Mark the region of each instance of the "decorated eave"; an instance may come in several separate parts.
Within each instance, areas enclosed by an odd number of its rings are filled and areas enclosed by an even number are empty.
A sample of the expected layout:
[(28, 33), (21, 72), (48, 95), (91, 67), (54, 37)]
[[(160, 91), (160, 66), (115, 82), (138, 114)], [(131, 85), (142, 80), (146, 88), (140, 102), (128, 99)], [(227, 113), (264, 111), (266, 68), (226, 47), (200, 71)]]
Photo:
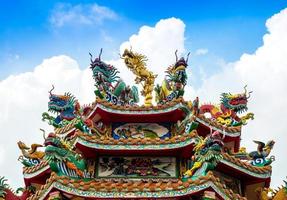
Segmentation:
[[(270, 182), (271, 172), (272, 169), (271, 166), (260, 167), (254, 166), (247, 162), (226, 153), (222, 153), (223, 159), (218, 163), (217, 170), (228, 174), (228, 173), (232, 176), (236, 175), (238, 179), (243, 179), (247, 183), (265, 182), (265, 186), (269, 186)], [(39, 183), (43, 184), (43, 180), (45, 180), (51, 171), (47, 162), (48, 161), (42, 161), (41, 163), (32, 167), (24, 167), (23, 173), (24, 175), (26, 185), (29, 185), (31, 183)], [(130, 140), (115, 140), (119, 143), (118, 145), (124, 145), (125, 148), (135, 149), (139, 149), (139, 145), (141, 148), (140, 152), (146, 147), (148, 152), (152, 152), (157, 155), (163, 155), (154, 153), (158, 150), (158, 152), (163, 152), (171, 154), (171, 152), (161, 151), (164, 149), (160, 149), (162, 143), (169, 141), (167, 140), (149, 140), (149, 142), (145, 141), (135, 141), (136, 143), (132, 144), (133, 141)], [(103, 148), (107, 148), (105, 152), (101, 146), (100, 150), (94, 151), (81, 147), (79, 138), (83, 137), (87, 138), (87, 135), (83, 134), (78, 136), (78, 138), (75, 142), (75, 146), (82, 151), (88, 151), (83, 153), (88, 157), (92, 157), (97, 156), (102, 153), (104, 154), (108, 152), (111, 155), (113, 151), (116, 156), (119, 151), (115, 150), (118, 146), (112, 141), (100, 140), (102, 143), (108, 142)], [(185, 154), (188, 157), (192, 151), (188, 148), (193, 148), (193, 138), (192, 133), (184, 136), (179, 139), (182, 142), (187, 142), (191, 147), (184, 149), (187, 151), (182, 151), (178, 150), (177, 153)], [(94, 136), (89, 136), (88, 140), (84, 140), (90, 142), (90, 146)], [(129, 151), (133, 153), (139, 153), (135, 150)], [(97, 142), (96, 146), (100, 144), (100, 142)], [(154, 144), (158, 141), (159, 145)], [(123, 147), (120, 148), (121, 153), (122, 151)], [(144, 143), (141, 146), (140, 142)], [(111, 148), (115, 148), (112, 151)], [(148, 145), (145, 147), (143, 145)], [(95, 140), (98, 140), (96, 137)], [(136, 145), (134, 148), (133, 145)], [(169, 144), (168, 146), (173, 144)]]
[[(184, 120), (190, 110), (187, 102), (180, 98), (166, 103), (167, 104), (148, 107), (142, 106), (125, 106), (113, 105), (112, 103), (99, 99), (93, 104), (90, 112), (86, 118), (92, 120), (96, 118), (98, 120), (100, 119), (106, 122), (173, 122), (173, 123)], [(105, 138), (105, 139), (90, 135), (79, 135), (80, 137), (78, 140), (81, 145), (87, 145), (88, 148), (104, 149), (119, 150), (123, 150), (127, 149), (132, 150), (136, 150), (133, 145), (130, 149), (125, 146), (129, 144), (134, 144), (140, 142), (142, 146), (147, 141), (147, 145), (142, 150), (148, 149), (155, 146), (147, 146), (153, 144), (160, 144), (162, 148), (155, 147), (155, 149), (165, 149), (169, 147), (162, 147), (166, 144), (174, 144), (169, 146), (172, 149), (180, 148), (189, 144), (186, 142), (182, 143), (184, 136), (183, 137), (184, 127), (177, 134), (178, 135), (169, 140), (161, 141), (158, 138), (152, 141), (147, 138), (139, 141), (135, 140), (113, 140), (113, 138)], [(199, 135), (204, 136), (208, 135), (210, 133), (210, 129), (214, 131), (218, 131), (225, 136), (224, 142), (234, 141), (234, 151), (238, 151), (240, 144), (241, 126), (232, 127), (226, 127), (213, 120), (204, 117), (204, 115), (195, 115), (195, 121), (199, 123)], [(64, 137), (74, 135), (77, 130), (75, 126), (76, 121), (72, 119), (71, 123), (64, 127), (55, 129), (56, 134), (64, 138)], [(109, 148), (111, 144), (119, 145), (115, 148)], [(106, 135), (108, 133), (101, 133), (102, 135)]]
[[(135, 154), (139, 151), (151, 151), (155, 152), (156, 151), (160, 152), (163, 150), (168, 150), (176, 152), (180, 150), (184, 150), (184, 152), (189, 152), (186, 157), (188, 157), (192, 151), (194, 140), (192, 132), (188, 134), (184, 133), (184, 128), (174, 136), (170, 138), (163, 139), (157, 138), (153, 139), (149, 138), (141, 138), (115, 139), (112, 137), (99, 137), (95, 135), (90, 135), (82, 132), (73, 127), (69, 128), (65, 127), (66, 132), (62, 129), (63, 132), (59, 133), (59, 128), (56, 133), (63, 137), (65, 137), (72, 134), (75, 139), (74, 145), (81, 150), (82, 150), (85, 155), (88, 156), (89, 152), (101, 152), (110, 153), (118, 151), (122, 151), (129, 152), (133, 151)], [(210, 123), (210, 120), (203, 117), (198, 116), (195, 121), (199, 122), (198, 135), (205, 136), (210, 133), (210, 129), (218, 131), (225, 136), (224, 142), (228, 142), (233, 141), (235, 144), (234, 151), (237, 152), (239, 148), (240, 135), (241, 127), (228, 127), (223, 131), (219, 125), (215, 126), (214, 123)], [(161, 153), (169, 153), (169, 151), (165, 151)], [(110, 134), (112, 133), (103, 133), (103, 135)]]
[(229, 126), (231, 127), (224, 126), (214, 120), (207, 118), (203, 115), (197, 115), (195, 119), (195, 121), (199, 123), (198, 130), (199, 134), (203, 136), (205, 136), (209, 134), (210, 132), (210, 130), (220, 132), (223, 136), (224, 134), (224, 141), (225, 143), (230, 142), (234, 142), (234, 144), (232, 146), (234, 147), (233, 151), (236, 152), (239, 150), (240, 146), (241, 126)]
[(23, 167), (23, 169), (24, 181), (26, 186), (31, 184), (33, 183), (44, 184), (46, 179), (50, 177), (51, 172), (49, 164), (45, 159), (38, 164), (34, 166), (28, 167)]
[(179, 98), (162, 105), (161, 104), (153, 106), (154, 105), (148, 106), (139, 106), (135, 105), (131, 106), (129, 105), (123, 106), (119, 105), (115, 105), (105, 100), (97, 99), (96, 103), (88, 117), (90, 120), (96, 115), (100, 115), (101, 119), (105, 122), (142, 122), (140, 123), (149, 122), (176, 122), (183, 119), (187, 115), (186, 110), (188, 110), (187, 102), (184, 101), (183, 98)]
[(100, 154), (116, 154), (120, 153), (131, 154), (137, 155), (139, 152), (143, 153), (161, 155), (175, 155), (180, 154), (184, 157), (188, 157), (191, 155), (192, 149), (194, 145), (194, 132), (187, 134), (177, 135), (170, 138), (162, 139), (158, 138), (154, 139), (148, 138), (134, 138), (122, 139), (124, 138), (116, 139), (109, 137), (103, 138), (99, 138), (95, 136), (82, 133), (78, 131), (76, 137), (74, 144), (86, 157), (95, 157)]
[(226, 187), (221, 181), (210, 172), (207, 175), (196, 180), (189, 180), (185, 183), (178, 179), (163, 179), (141, 180), (138, 181), (126, 179), (94, 179), (90, 181), (76, 180), (72, 180), (63, 176), (60, 177), (53, 173), (44, 186), (27, 200), (36, 200), (46, 199), (49, 193), (57, 190), (63, 192), (67, 198), (74, 196), (85, 198), (106, 199), (120, 199), (124, 198), (139, 199), (148, 199), (152, 198), (161, 199), (173, 199), (176, 197), (184, 197), (202, 194), (205, 190), (214, 191), (218, 199), (227, 200), (246, 200), (246, 198), (242, 197)]
[(262, 167), (255, 166), (249, 163), (250, 162), (243, 161), (233, 156), (226, 153), (223, 153), (223, 158), (218, 164), (216, 168), (217, 170), (225, 173), (240, 179), (244, 180), (246, 184), (251, 184), (260, 182), (264, 182), (265, 183), (265, 187), (269, 187), (271, 178), (272, 168), (270, 165)]

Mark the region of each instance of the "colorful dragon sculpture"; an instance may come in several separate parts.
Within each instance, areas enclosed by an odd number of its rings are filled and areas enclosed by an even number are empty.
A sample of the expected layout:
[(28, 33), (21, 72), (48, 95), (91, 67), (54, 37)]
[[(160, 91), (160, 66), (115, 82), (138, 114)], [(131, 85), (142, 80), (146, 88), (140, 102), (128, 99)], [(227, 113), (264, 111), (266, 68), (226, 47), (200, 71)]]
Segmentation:
[(65, 93), (64, 95), (57, 95), (52, 93), (53, 89), (54, 91), (54, 86), (51, 87), (53, 88), (49, 91), (50, 97), (49, 95), (48, 110), (50, 112), (55, 113), (58, 115), (55, 117), (51, 116), (46, 112), (45, 111), (42, 115), (42, 119), (43, 121), (47, 120), (50, 125), (52, 125), (57, 128), (62, 127), (66, 125), (72, 120), (76, 118), (79, 114), (80, 110), (80, 106), (78, 102), (75, 98), (74, 96), (69, 93)]
[(155, 88), (156, 98), (156, 102), (162, 104), (166, 102), (183, 96), (184, 92), (184, 88), (186, 84), (187, 80), (186, 68), (188, 65), (188, 58), (190, 53), (189, 52), (186, 59), (183, 58), (183, 57), (178, 60), (177, 51), (177, 49), (175, 52), (176, 60), (175, 64), (169, 67), (166, 71), (167, 75), (165, 79), (163, 81), (161, 87), (158, 83)]
[(69, 93), (65, 93), (64, 95), (57, 95), (52, 93), (53, 89), (54, 91), (54, 86), (52, 86), (52, 88), (49, 92), (49, 94), (48, 111), (52, 113), (56, 113), (58, 115), (55, 117), (51, 116), (47, 111), (42, 114), (42, 119), (43, 121), (47, 121), (48, 123), (56, 128), (61, 128), (73, 122), (74, 126), (83, 132), (88, 133), (92, 132), (91, 131), (89, 125), (88, 119), (84, 119), (84, 117), (85, 113), (88, 108), (89, 107), (81, 108), (81, 107), (79, 103), (73, 95)]
[(195, 145), (193, 149), (194, 153), (194, 155), (192, 158), (192, 163), (191, 168), (184, 173), (183, 180), (187, 180), (189, 178), (196, 179), (201, 176), (205, 176), (209, 170), (211, 170), (215, 168), (217, 164), (223, 157), (221, 153), (223, 145), (223, 138), (219, 132), (215, 131), (215, 132), (211, 133), (203, 139), (203, 137), (196, 135), (195, 138)]
[(73, 150), (72, 146), (69, 141), (67, 141), (59, 137), (55, 134), (54, 133), (50, 133), (47, 138), (45, 138), (44, 146), (45, 145), (46, 146), (45, 151), (45, 158), (49, 163), (51, 170), (55, 172), (59, 175), (64, 175), (76, 178), (81, 177), (85, 177), (86, 175), (84, 172), (86, 168), (86, 163), (84, 159), (77, 153)]
[(90, 67), (91, 68), (93, 73), (93, 77), (95, 81), (95, 85), (97, 89), (95, 92), (96, 96), (102, 99), (106, 99), (107, 101), (111, 102), (116, 105), (132, 105), (139, 102), (138, 90), (136, 86), (131, 86), (133, 87), (127, 86), (125, 82), (121, 80), (119, 76), (117, 74), (120, 72), (115, 67), (109, 64), (107, 64), (101, 60), (102, 48), (99, 55), (99, 56), (93, 60), (92, 55), (93, 54), (90, 54), (91, 58), (91, 62)]
[(124, 52), (121, 57), (124, 61), (126, 65), (136, 76), (135, 82), (138, 84), (143, 82), (143, 89), (141, 92), (142, 96), (146, 97), (145, 98), (144, 102), (145, 106), (151, 106), (152, 104), (152, 94), (154, 86), (154, 82), (157, 75), (154, 75), (153, 72), (149, 71), (146, 66), (146, 62), (147, 60), (146, 56), (143, 55), (138, 53), (132, 52), (132, 50), (125, 49)]
[(32, 144), (30, 148), (24, 143), (20, 141), (17, 143), (20, 150), (21, 150), (22, 154), (18, 159), (23, 165), (27, 167), (31, 167), (32, 166), (40, 163), (40, 162), (43, 158), (45, 154), (44, 152), (36, 150), (40, 147), (44, 147), (42, 145), (38, 144)]
[(246, 85), (244, 88), (245, 93), (240, 94), (222, 93), (220, 106), (218, 106), (210, 104), (202, 105), (199, 109), (199, 113), (202, 114), (209, 113), (211, 114), (211, 118), (215, 120), (219, 123), (225, 126), (236, 126), (245, 125), (249, 119), (253, 119), (254, 118), (254, 114), (252, 113), (248, 113), (245, 115), (241, 117), (237, 115), (241, 113), (247, 111), (247, 106), (248, 100), (250, 97), (250, 92), (247, 93)]

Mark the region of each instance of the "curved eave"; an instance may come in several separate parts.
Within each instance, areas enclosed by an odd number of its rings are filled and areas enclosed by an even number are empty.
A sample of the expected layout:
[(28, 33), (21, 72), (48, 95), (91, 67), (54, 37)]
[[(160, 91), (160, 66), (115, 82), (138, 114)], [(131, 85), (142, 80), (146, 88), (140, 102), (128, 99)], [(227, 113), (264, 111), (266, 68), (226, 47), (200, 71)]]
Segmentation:
[(220, 164), (227, 166), (229, 173), (240, 175), (241, 178), (247, 178), (251, 180), (253, 179), (262, 180), (267, 183), (268, 186), (270, 180), (271, 174), (271, 167), (270, 170), (264, 170), (259, 168), (261, 167), (256, 167), (249, 165), (251, 166), (246, 165), (245, 167), (235, 163), (228, 161), (230, 160), (222, 159), (220, 162), (218, 167), (220, 168)]
[[(78, 136), (73, 144), (87, 157), (93, 157), (97, 154), (108, 154), (112, 155), (124, 153), (128, 155), (138, 155), (139, 153), (149, 155), (166, 156), (164, 155), (173, 156), (180, 155), (184, 157), (188, 157), (191, 156), (192, 151), (195, 141), (194, 136), (193, 138), (191, 133), (187, 135), (176, 136), (169, 140), (151, 140), (147, 141), (143, 140), (140, 142), (135, 141), (137, 140), (132, 141), (128, 139), (126, 140), (119, 140), (111, 139), (106, 141), (98, 139), (93, 141), (94, 140), (89, 139), (89, 136), (82, 137)], [(173, 142), (169, 141), (173, 139)]]
[(160, 107), (122, 107), (121, 109), (117, 109), (112, 106), (105, 105), (98, 102), (88, 116), (88, 118), (93, 118), (97, 114), (101, 115), (102, 119), (105, 121), (115, 122), (119, 120), (121, 121), (130, 122), (167, 122), (165, 121), (174, 122), (183, 119), (184, 115), (186, 114), (184, 110), (190, 110), (183, 102), (180, 101), (176, 102), (172, 102), (171, 104)]
[(46, 179), (49, 177), (51, 172), (50, 167), (51, 166), (47, 165), (39, 169), (35, 170), (34, 171), (29, 173), (25, 172), (23, 172), (24, 179), (25, 185), (30, 185), (32, 183), (37, 183), (44, 184)]
[[(200, 193), (208, 189), (212, 189), (220, 199), (229, 200), (233, 200), (234, 198), (227, 195), (224, 191), (211, 181), (208, 181), (204, 183), (199, 185), (191, 185), (187, 188), (176, 190), (152, 191), (134, 191), (130, 192), (120, 191), (113, 192), (97, 191), (91, 191), (81, 190), (77, 188), (71, 188), (64, 185), (58, 182), (53, 182), (50, 186), (45, 192), (38, 200), (44, 200), (52, 190), (59, 190), (68, 194), (74, 195), (80, 197), (86, 198), (105, 199), (143, 199), (153, 198), (160, 199), (166, 199), (180, 197), (185, 197)], [(245, 198), (240, 198), (243, 199)]]
[(218, 131), (222, 134), (223, 134), (228, 137), (235, 138), (236, 138), (240, 137), (241, 133), (241, 132), (240, 128), (239, 131), (236, 131), (236, 130), (232, 132), (233, 131), (229, 131), (228, 129), (224, 131), (223, 132), (223, 127), (221, 128), (218, 127), (213, 125), (207, 121), (204, 120), (198, 117), (196, 117), (196, 121), (202, 124), (207, 127), (211, 127), (213, 130)]
[(49, 165), (44, 166), (43, 168), (33, 171), (35, 172), (27, 173), (23, 173), (24, 178), (27, 179), (31, 179), (36, 177), (49, 170), (50, 169)]

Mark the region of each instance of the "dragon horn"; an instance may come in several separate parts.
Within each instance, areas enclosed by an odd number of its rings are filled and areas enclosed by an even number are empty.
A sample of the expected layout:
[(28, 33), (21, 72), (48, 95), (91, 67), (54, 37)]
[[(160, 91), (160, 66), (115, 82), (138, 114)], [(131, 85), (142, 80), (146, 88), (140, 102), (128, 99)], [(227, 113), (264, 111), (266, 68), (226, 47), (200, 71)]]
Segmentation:
[(189, 57), (190, 53), (190, 51), (187, 55), (186, 61), (185, 61), (187, 65)]
[(51, 96), (53, 94), (51, 93), (54, 89), (54, 85), (52, 85), (52, 88), (49, 92)]
[(247, 92), (247, 88), (246, 90), (247, 86), (246, 84), (244, 87), (244, 93), (246, 96)]
[(45, 132), (46, 134), (45, 130), (40, 128), (40, 131), (44, 132), (43, 133), (43, 137), (45, 141), (46, 139)]
[(247, 86), (246, 84), (244, 87), (244, 95), (248, 97), (245, 98), (249, 99), (251, 95), (250, 95), (253, 91), (248, 92), (248, 95), (247, 92), (247, 88), (246, 90)]
[(176, 63), (178, 61), (178, 57), (177, 54), (178, 50), (176, 50), (175, 53), (176, 59)]
[(248, 92), (247, 100), (248, 99), (249, 99), (251, 95), (250, 94), (254, 91), (252, 91)]
[(99, 54), (99, 60), (101, 60), (102, 51), (102, 47)]
[(93, 57), (91, 53), (89, 52), (90, 57), (90, 61), (93, 62)]

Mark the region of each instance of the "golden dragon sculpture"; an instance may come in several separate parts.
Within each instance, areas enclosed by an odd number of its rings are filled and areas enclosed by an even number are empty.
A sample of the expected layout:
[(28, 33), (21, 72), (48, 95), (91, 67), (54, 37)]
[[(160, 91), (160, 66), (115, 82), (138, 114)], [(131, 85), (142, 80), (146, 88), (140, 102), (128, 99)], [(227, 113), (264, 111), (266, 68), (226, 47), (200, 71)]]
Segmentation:
[(149, 71), (146, 66), (146, 62), (147, 60), (146, 56), (143, 55), (138, 53), (132, 52), (132, 50), (125, 49), (124, 52), (121, 57), (124, 61), (126, 65), (136, 76), (135, 82), (138, 83), (136, 84), (142, 83), (143, 89), (141, 92), (142, 96), (146, 97), (145, 98), (144, 103), (145, 106), (152, 106), (152, 101), (153, 97), (152, 94), (154, 86), (155, 78), (158, 76), (153, 74), (153, 72)]

